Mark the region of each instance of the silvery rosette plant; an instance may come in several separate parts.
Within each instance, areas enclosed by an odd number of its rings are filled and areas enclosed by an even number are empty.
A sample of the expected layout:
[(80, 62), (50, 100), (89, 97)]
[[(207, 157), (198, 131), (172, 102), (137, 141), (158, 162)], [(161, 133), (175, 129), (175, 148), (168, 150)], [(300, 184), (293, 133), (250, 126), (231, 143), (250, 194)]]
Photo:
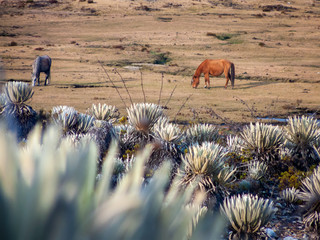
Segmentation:
[(156, 149), (150, 160), (154, 160), (154, 164), (160, 165), (159, 163), (167, 159), (172, 159), (174, 164), (181, 164), (181, 156), (185, 147), (184, 141), (184, 137), (183, 133), (177, 124), (168, 123), (166, 119), (163, 122), (159, 120), (154, 126), (152, 131), (152, 135), (155, 143), (160, 144), (160, 148)]
[(223, 203), (220, 207), (220, 210), (222, 214), (227, 220), (232, 231), (229, 239), (261, 239), (259, 236), (259, 230), (269, 222), (275, 214), (276, 210), (273, 206), (272, 200), (260, 198), (251, 194), (244, 194), (242, 195), (235, 195), (225, 199)]
[(31, 99), (34, 93), (33, 91), (33, 87), (27, 83), (14, 81), (12, 82), (7, 82), (4, 88), (4, 92), (9, 102), (16, 105), (25, 104), (25, 102), (26, 102)]
[(226, 155), (223, 148), (217, 144), (205, 142), (201, 145), (195, 145), (189, 146), (188, 151), (182, 158), (183, 167), (180, 173), (181, 177), (181, 184), (186, 185), (192, 184), (196, 182), (201, 190), (208, 192), (216, 192), (218, 187), (222, 187), (233, 181), (233, 177), (236, 169), (226, 167), (226, 161), (228, 157)]
[(242, 154), (243, 147), (244, 143), (244, 141), (241, 137), (237, 136), (228, 135), (227, 138), (227, 144), (226, 148), (229, 153), (233, 153), (238, 155)]
[(257, 122), (254, 124), (250, 123), (250, 125), (245, 127), (240, 134), (244, 142), (243, 142), (242, 146), (244, 151), (251, 157), (255, 160), (263, 161), (269, 166), (271, 171), (275, 170), (276, 171), (281, 170), (280, 153), (280, 149), (282, 148), (284, 140), (283, 137), (283, 133), (278, 126), (273, 126)]
[(75, 128), (76, 133), (80, 134), (84, 134), (88, 132), (94, 125), (95, 118), (92, 116), (86, 114), (80, 113), (81, 114), (77, 114), (77, 118), (76, 129)]
[(0, 94), (0, 116), (1, 114), (4, 110), (5, 107), (7, 103), (7, 100), (5, 94)]
[(94, 117), (95, 119), (100, 120), (108, 121), (113, 122), (117, 121), (119, 119), (120, 113), (118, 109), (114, 106), (109, 105), (105, 104), (101, 104), (99, 103), (98, 105), (92, 104), (91, 108), (89, 110), (88, 108), (88, 113)]
[(216, 127), (212, 125), (206, 124), (196, 124), (190, 127), (185, 131), (185, 135), (186, 143), (189, 145), (199, 143), (197, 144), (201, 144), (204, 142), (216, 142), (219, 138), (219, 133)]
[(295, 116), (290, 118), (289, 116), (288, 123), (285, 127), (286, 146), (291, 150), (291, 154), (293, 158), (294, 164), (297, 167), (304, 170), (308, 169), (311, 165), (316, 164), (320, 162), (320, 157), (318, 152), (316, 148), (317, 143), (320, 138), (320, 126), (316, 118), (305, 116), (299, 117)]
[(304, 217), (304, 221), (305, 225), (308, 229), (316, 231), (320, 234), (320, 167), (318, 166), (313, 172), (313, 174), (309, 177), (303, 180), (302, 184), (301, 191), (299, 194), (299, 198), (304, 202), (304, 207), (303, 207), (305, 212)]
[(11, 82), (7, 82), (3, 89), (4, 94), (1, 98), (1, 102), (2, 114), (5, 116), (8, 127), (16, 132), (19, 139), (25, 138), (29, 132), (34, 126), (37, 120), (37, 114), (32, 108), (32, 107), (27, 105), (26, 102), (31, 99), (34, 93), (32, 86), (27, 83), (15, 81)]
[(283, 199), (286, 203), (291, 204), (295, 204), (299, 200), (300, 190), (293, 187), (291, 188), (287, 188), (281, 191), (280, 194), (281, 199)]
[(153, 126), (158, 120), (159, 118), (163, 116), (163, 112), (162, 108), (158, 105), (151, 103), (138, 103), (132, 105), (128, 108), (127, 109), (128, 117), (128, 121), (131, 126), (137, 131), (143, 134), (144, 135), (148, 135), (150, 132)]
[(65, 106), (57, 106), (52, 108), (51, 114), (53, 121), (56, 125), (60, 126), (65, 134), (69, 132), (69, 133), (75, 131), (77, 124), (77, 117), (78, 113), (73, 107)]
[(259, 181), (260, 180), (264, 177), (265, 177), (267, 173), (268, 167), (264, 162), (256, 161), (250, 161), (248, 165), (248, 177), (253, 180)]

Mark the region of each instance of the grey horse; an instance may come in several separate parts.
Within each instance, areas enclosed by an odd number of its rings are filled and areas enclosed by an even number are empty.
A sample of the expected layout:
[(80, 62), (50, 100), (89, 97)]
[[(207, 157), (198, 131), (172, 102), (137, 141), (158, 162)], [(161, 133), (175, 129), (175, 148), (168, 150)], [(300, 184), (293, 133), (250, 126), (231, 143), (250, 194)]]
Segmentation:
[(48, 55), (43, 55), (45, 56), (38, 56), (35, 60), (32, 66), (33, 67), (32, 78), (32, 86), (35, 86), (37, 79), (38, 81), (38, 85), (40, 85), (40, 73), (43, 72), (46, 74), (45, 82), (44, 85), (50, 84), (49, 83), (50, 77), (51, 59)]

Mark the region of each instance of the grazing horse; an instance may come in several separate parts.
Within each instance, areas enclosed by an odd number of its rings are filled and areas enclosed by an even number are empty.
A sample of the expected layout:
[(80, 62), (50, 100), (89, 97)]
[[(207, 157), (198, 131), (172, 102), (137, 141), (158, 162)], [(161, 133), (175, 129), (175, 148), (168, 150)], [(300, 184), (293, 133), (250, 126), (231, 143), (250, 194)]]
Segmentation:
[(231, 82), (232, 88), (234, 87), (235, 73), (235, 68), (233, 63), (229, 61), (224, 59), (216, 60), (206, 59), (199, 65), (192, 79), (191, 84), (193, 88), (197, 88), (199, 84), (199, 79), (202, 73), (204, 73), (205, 81), (205, 88), (210, 88), (210, 86), (209, 75), (214, 76), (219, 76), (223, 73), (225, 74), (226, 80), (225, 88), (227, 88), (228, 83), (230, 78)]
[(51, 59), (48, 55), (43, 55), (45, 56), (38, 56), (35, 60), (32, 66), (33, 67), (32, 78), (32, 85), (35, 86), (37, 79), (38, 81), (38, 86), (40, 83), (40, 72), (44, 72), (46, 75), (44, 86), (45, 85), (49, 84), (50, 77)]

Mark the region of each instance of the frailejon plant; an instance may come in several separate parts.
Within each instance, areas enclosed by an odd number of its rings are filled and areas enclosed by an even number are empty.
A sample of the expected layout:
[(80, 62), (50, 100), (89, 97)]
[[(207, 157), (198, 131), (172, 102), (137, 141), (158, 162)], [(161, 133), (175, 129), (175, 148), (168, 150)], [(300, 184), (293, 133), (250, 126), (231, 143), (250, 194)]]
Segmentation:
[[(201, 200), (190, 186), (182, 193), (175, 183), (168, 187), (170, 167), (168, 163), (157, 170), (149, 184), (143, 179), (144, 165), (152, 151), (149, 146), (138, 156), (131, 170), (125, 174), (114, 188), (111, 187), (116, 151), (116, 147), (111, 147), (98, 180), (96, 176), (96, 160), (98, 156), (97, 149), (94, 142), (81, 143), (76, 149), (67, 140), (61, 139), (62, 135), (56, 127), (49, 126), (43, 134), (40, 125), (29, 136), (24, 146), (18, 145), (12, 135), (1, 128), (0, 143), (0, 209), (2, 214), (0, 235), (1, 239), (22, 239), (29, 240), (52, 239), (154, 239), (191, 239), (218, 238), (211, 232), (206, 232), (199, 222), (190, 236), (190, 226), (193, 221), (195, 214), (190, 212), (185, 206), (191, 203), (197, 209), (201, 204)], [(212, 224), (212, 219), (207, 220)]]
[(280, 196), (286, 203), (290, 204), (294, 204), (298, 202), (299, 198), (299, 196), (300, 190), (293, 187), (291, 188), (287, 188), (283, 190), (280, 192)]
[(0, 94), (0, 116), (4, 110), (5, 106), (6, 106), (7, 102), (5, 94)]
[(33, 89), (33, 87), (27, 83), (14, 81), (12, 82), (7, 82), (4, 88), (4, 92), (9, 102), (16, 105), (23, 104), (32, 98), (33, 94), (34, 94)]
[(26, 102), (31, 99), (34, 93), (32, 86), (26, 83), (22, 82), (18, 82), (14, 81), (15, 82), (10, 82), (6, 83), (3, 89), (5, 98), (4, 100), (2, 96), (2, 102), (6, 105), (3, 105), (2, 114), (6, 117), (8, 127), (12, 130), (17, 133), (18, 140), (19, 139), (27, 138), (26, 137), (30, 130), (33, 128), (37, 121), (37, 114), (32, 108), (32, 107), (27, 105)]
[(88, 134), (93, 135), (99, 149), (99, 170), (100, 170), (102, 166), (103, 160), (107, 152), (112, 141), (114, 141), (118, 142), (118, 138), (115, 129), (112, 124), (108, 121), (100, 120), (94, 120), (93, 122), (93, 126), (88, 130)]
[(266, 200), (250, 194), (245, 194), (241, 195), (235, 195), (225, 199), (223, 203), (220, 207), (221, 212), (223, 216), (227, 219), (232, 230), (231, 239), (253, 239), (258, 237), (259, 232), (260, 228), (266, 225), (272, 218), (276, 211), (271, 200)]
[(233, 180), (233, 175), (236, 169), (231, 168), (227, 168), (225, 165), (227, 158), (226, 154), (220, 145), (211, 143), (205, 142), (201, 145), (195, 145), (189, 146), (188, 151), (182, 158), (183, 168), (180, 173), (182, 177), (181, 182), (182, 184), (187, 185), (197, 182), (200, 189), (207, 192), (217, 192), (217, 187), (221, 187), (229, 183)]
[(76, 130), (77, 122), (77, 117), (78, 113), (73, 107), (65, 106), (55, 106), (57, 107), (53, 107), (51, 115), (54, 123), (58, 125), (62, 128), (64, 134), (66, 134)]
[(280, 158), (280, 150), (283, 144), (283, 134), (279, 127), (256, 122), (255, 124), (250, 123), (250, 125), (245, 127), (240, 134), (244, 141), (243, 146), (244, 151), (248, 153), (252, 156), (254, 160), (263, 161), (270, 167), (269, 170), (272, 171), (278, 171), (281, 163), (279, 160)]
[(316, 145), (318, 140), (320, 137), (319, 127), (320, 128), (319, 124), (315, 118), (311, 117), (304, 116), (300, 117), (295, 116), (288, 119), (288, 123), (285, 129), (285, 135), (287, 143), (286, 145), (292, 152), (293, 162), (296, 167), (302, 170), (308, 169), (311, 165), (319, 163), (320, 159), (319, 160), (319, 155), (316, 149)]
[(77, 125), (76, 129), (76, 133), (81, 134), (87, 133), (93, 126), (93, 122), (95, 121), (95, 118), (92, 116), (85, 114), (80, 113), (80, 114), (77, 115), (77, 121), (76, 125)]
[(268, 167), (265, 163), (258, 161), (253, 161), (248, 164), (248, 177), (251, 179), (256, 180), (260, 180), (266, 175), (268, 168)]
[(134, 127), (136, 131), (140, 132), (145, 135), (149, 134), (153, 125), (157, 122), (160, 117), (164, 115), (163, 112), (162, 108), (158, 105), (151, 103), (137, 103), (139, 104), (134, 104), (127, 108), (128, 117), (128, 121), (130, 125)]
[(304, 216), (304, 221), (305, 225), (308, 229), (316, 231), (320, 234), (320, 167), (317, 167), (311, 176), (304, 179), (302, 182), (301, 193), (300, 191), (299, 198), (305, 203), (304, 206), (305, 213)]
[(193, 144), (197, 144), (197, 143), (201, 145), (204, 142), (217, 142), (217, 141), (219, 138), (219, 133), (216, 127), (212, 125), (206, 124), (197, 124), (193, 126), (192, 126), (187, 129), (185, 133), (186, 143), (189, 145)]
[(159, 148), (155, 149), (155, 151), (150, 159), (153, 163), (157, 165), (166, 159), (172, 159), (174, 164), (181, 164), (181, 156), (185, 147), (184, 140), (183, 142), (184, 136), (181, 130), (178, 125), (172, 123), (168, 123), (166, 118), (164, 121), (158, 121), (154, 126), (151, 133), (154, 139), (154, 142), (160, 144)]
[(109, 105), (105, 104), (101, 104), (99, 103), (98, 105), (92, 104), (92, 106), (89, 110), (88, 108), (88, 113), (98, 120), (103, 120), (107, 121), (114, 122), (118, 120), (120, 116), (120, 113), (118, 109), (114, 106)]
[(234, 153), (238, 155), (240, 155), (242, 153), (242, 149), (244, 144), (244, 140), (238, 136), (227, 135), (227, 145), (226, 147), (228, 152), (230, 153)]

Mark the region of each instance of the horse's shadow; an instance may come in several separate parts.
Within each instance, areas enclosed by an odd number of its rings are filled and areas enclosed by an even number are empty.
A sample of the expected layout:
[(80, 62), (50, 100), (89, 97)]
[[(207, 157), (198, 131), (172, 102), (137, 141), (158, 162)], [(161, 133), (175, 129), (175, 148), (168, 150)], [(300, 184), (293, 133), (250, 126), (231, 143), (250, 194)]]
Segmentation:
[[(241, 90), (253, 88), (261, 86), (263, 86), (275, 83), (276, 82), (266, 82), (256, 81), (252, 81), (254, 82), (249, 82), (244, 84), (238, 85), (236, 85), (236, 83), (234, 88), (231, 88), (231, 86), (227, 86), (229, 87), (225, 90), (231, 89), (232, 90), (242, 89)], [(214, 89), (225, 89), (225, 87), (223, 86), (216, 86), (212, 85), (214, 86), (210, 86), (210, 88), (202, 88), (205, 89), (209, 90)]]

